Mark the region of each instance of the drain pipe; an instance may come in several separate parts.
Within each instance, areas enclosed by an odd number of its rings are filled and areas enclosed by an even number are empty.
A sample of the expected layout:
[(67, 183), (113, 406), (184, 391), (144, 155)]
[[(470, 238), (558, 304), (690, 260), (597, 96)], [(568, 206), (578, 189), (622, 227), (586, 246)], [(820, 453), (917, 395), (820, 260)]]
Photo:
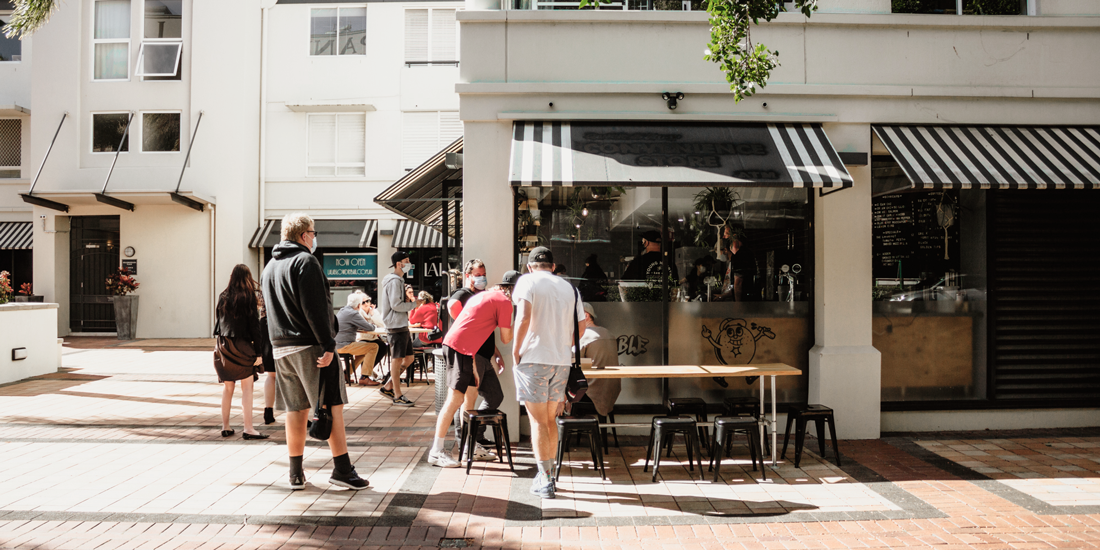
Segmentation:
[[(265, 224), (266, 212), (266, 144), (267, 92), (268, 66), (267, 68), (269, 29), (269, 17), (270, 7), (266, 4), (275, 2), (267, 2), (262, 9), (261, 36), (260, 81), (260, 90), (259, 137), (258, 142), (259, 146), (258, 187), (258, 228)], [(264, 266), (264, 260), (263, 243), (260, 243), (260, 251), (258, 257), (258, 273), (262, 273)]]

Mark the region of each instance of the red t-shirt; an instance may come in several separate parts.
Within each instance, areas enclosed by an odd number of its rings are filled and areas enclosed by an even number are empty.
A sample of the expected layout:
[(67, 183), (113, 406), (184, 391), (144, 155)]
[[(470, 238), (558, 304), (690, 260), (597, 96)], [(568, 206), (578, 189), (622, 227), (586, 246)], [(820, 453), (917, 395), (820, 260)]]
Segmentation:
[[(438, 304), (434, 303), (428, 304), (427, 303), (420, 306), (409, 313), (409, 321), (410, 325), (419, 323), (421, 328), (433, 329), (439, 326), (438, 317)], [(425, 343), (438, 343), (440, 340), (431, 341), (427, 340), (427, 333), (417, 335), (420, 340)]]
[(503, 292), (492, 290), (479, 293), (469, 299), (442, 342), (461, 354), (473, 356), (497, 327), (504, 328), (512, 328), (512, 303)]

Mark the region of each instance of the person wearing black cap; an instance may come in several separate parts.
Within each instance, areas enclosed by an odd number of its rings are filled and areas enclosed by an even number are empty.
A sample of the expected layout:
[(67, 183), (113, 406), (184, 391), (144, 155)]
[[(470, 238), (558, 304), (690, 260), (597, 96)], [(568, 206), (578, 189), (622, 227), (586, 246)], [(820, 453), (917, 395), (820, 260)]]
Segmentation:
[(404, 276), (413, 268), (408, 254), (398, 250), (391, 255), (394, 271), (383, 279), (379, 291), (379, 306), (390, 340), (390, 355), (391, 359), (390, 380), (378, 390), (384, 395), (391, 398), (394, 405), (401, 406), (413, 406), (414, 403), (401, 393), (400, 379), (402, 374), (412, 363), (414, 358), (408, 318), (408, 314), (417, 306), (417, 302), (408, 300)]
[[(635, 257), (628, 266), (623, 275), (622, 280), (635, 280), (660, 281), (662, 267), (661, 240), (659, 231), (649, 230), (641, 234), (644, 251), (641, 255)], [(673, 280), (678, 280), (675, 265), (670, 265)]]

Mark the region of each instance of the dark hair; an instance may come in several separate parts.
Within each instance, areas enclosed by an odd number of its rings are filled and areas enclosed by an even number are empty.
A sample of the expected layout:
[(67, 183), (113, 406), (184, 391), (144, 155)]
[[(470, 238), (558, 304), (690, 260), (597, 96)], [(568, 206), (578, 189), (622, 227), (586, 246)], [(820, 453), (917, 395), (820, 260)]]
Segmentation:
[(243, 264), (239, 264), (233, 268), (228, 286), (220, 295), (218, 316), (238, 319), (243, 318), (247, 315), (257, 315), (257, 285), (251, 274), (249, 267)]

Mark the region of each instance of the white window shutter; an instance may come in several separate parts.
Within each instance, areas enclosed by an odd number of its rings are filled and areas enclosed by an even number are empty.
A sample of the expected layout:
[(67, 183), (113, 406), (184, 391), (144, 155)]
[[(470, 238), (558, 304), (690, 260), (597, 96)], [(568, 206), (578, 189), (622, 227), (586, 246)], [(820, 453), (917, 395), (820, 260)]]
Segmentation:
[(335, 140), (336, 136), (336, 115), (308, 115), (308, 153), (309, 175), (333, 175), (332, 165), (336, 162), (335, 152), (336, 146)]
[(406, 112), (403, 117), (402, 140), (402, 167), (408, 169), (415, 168), (439, 151), (438, 140), (439, 112)]
[(406, 9), (405, 14), (405, 62), (429, 61), (429, 18), (427, 9)]
[(451, 112), (440, 112), (439, 131), (439, 142), (437, 152), (450, 144), (463, 135), (463, 125), (456, 110)]
[[(338, 121), (337, 128), (338, 128), (336, 153), (336, 162), (340, 164), (337, 168), (337, 175), (365, 175), (365, 115), (361, 114), (341, 114), (336, 116)], [(358, 166), (342, 166), (347, 164), (355, 164)]]
[(433, 9), (432, 13), (431, 46), (431, 61), (457, 61), (456, 34), (457, 29), (456, 20), (456, 10), (450, 9)]

